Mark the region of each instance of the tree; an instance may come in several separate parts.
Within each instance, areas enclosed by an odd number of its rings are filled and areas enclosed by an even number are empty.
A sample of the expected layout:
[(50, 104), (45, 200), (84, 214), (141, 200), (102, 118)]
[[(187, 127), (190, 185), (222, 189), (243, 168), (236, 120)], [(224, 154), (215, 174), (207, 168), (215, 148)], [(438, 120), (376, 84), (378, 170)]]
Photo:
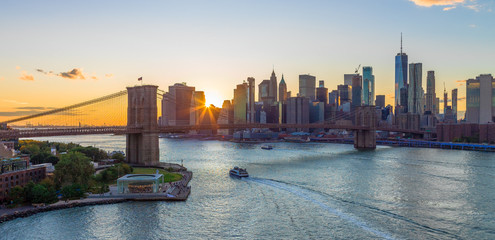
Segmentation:
[(62, 188), (61, 193), (65, 199), (79, 198), (84, 197), (85, 189), (81, 185), (77, 184), (71, 184), (73, 185), (68, 185)]
[(21, 153), (26, 154), (34, 155), (39, 153), (40, 151), (40, 147), (37, 145), (33, 143), (30, 143), (30, 144), (22, 146), (20, 148)]
[(119, 161), (119, 162), (123, 162), (125, 160), (125, 156), (122, 153), (118, 152), (116, 153), (114, 153), (111, 157), (111, 158)]
[(58, 201), (55, 190), (49, 189), (44, 186), (40, 184), (36, 184), (33, 188), (32, 190), (33, 200), (32, 198), (32, 203), (52, 203)]
[(78, 152), (70, 152), (70, 153), (63, 155), (60, 160), (55, 166), (55, 182), (57, 186), (61, 187), (69, 185), (76, 183), (81, 185), (87, 187), (91, 177), (94, 172), (94, 168), (92, 164), (90, 159), (83, 154)]
[(24, 186), (24, 201), (27, 202), (32, 202), (33, 198), (32, 188), (33, 189), (35, 185), (36, 184), (32, 181), (29, 182), (29, 183)]
[(109, 158), (106, 152), (97, 148), (89, 146), (87, 147), (77, 146), (79, 147), (75, 147), (70, 150), (72, 152), (80, 152), (82, 153), (91, 159), (95, 161), (98, 161)]
[(24, 202), (24, 191), (23, 187), (19, 186), (15, 186), (10, 190), (9, 197), (13, 202), (14, 207), (15, 206), (19, 204)]

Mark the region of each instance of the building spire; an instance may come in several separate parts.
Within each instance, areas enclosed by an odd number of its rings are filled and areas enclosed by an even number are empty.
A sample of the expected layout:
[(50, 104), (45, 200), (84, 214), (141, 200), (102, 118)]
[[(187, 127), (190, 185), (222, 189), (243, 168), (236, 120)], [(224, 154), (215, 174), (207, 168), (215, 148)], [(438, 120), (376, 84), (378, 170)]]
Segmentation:
[(402, 31), (401, 33), (401, 45), (400, 52), (402, 56), (403, 50), (403, 44)]

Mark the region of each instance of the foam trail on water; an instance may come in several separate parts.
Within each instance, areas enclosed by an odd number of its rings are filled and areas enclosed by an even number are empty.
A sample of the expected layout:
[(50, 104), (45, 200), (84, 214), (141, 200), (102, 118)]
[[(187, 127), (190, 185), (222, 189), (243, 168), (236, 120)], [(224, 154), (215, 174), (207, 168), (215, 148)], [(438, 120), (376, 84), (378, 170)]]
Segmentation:
[(349, 222), (350, 222), (366, 231), (374, 234), (385, 239), (390, 239), (390, 240), (394, 239), (388, 234), (372, 228), (367, 225), (367, 224), (352, 217), (315, 199), (308, 196), (295, 188), (298, 188), (294, 186), (290, 188), (281, 184), (280, 183), (265, 179), (251, 178), (246, 178), (246, 180), (250, 180), (254, 182), (266, 185), (283, 190), (290, 192), (300, 197), (312, 202), (331, 213)]

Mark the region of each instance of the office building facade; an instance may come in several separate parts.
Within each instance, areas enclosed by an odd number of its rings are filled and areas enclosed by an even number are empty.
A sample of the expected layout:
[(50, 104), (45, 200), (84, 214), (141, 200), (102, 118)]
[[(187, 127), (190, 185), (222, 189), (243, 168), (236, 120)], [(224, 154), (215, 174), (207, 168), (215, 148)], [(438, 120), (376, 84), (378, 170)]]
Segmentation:
[(365, 66), (367, 67), (363, 67), (363, 75), (362, 96), (362, 100), (364, 105), (375, 105), (374, 101), (375, 95), (375, 81), (373, 73), (373, 68), (369, 66)]
[(316, 86), (316, 80), (315, 76), (311, 76), (311, 75), (306, 74), (304, 75), (299, 75), (299, 95), (302, 97), (306, 97), (310, 99), (310, 101), (311, 101), (315, 100)]
[(422, 80), (422, 63), (411, 63), (409, 66), (409, 75), (408, 96), (408, 112), (415, 114), (423, 114), (423, 108), (421, 102), (423, 97)]
[(428, 71), (427, 74), (427, 83), (426, 102), (426, 106), (425, 111), (428, 111), (432, 113), (435, 113), (436, 105), (436, 100), (435, 81), (435, 72), (433, 71)]

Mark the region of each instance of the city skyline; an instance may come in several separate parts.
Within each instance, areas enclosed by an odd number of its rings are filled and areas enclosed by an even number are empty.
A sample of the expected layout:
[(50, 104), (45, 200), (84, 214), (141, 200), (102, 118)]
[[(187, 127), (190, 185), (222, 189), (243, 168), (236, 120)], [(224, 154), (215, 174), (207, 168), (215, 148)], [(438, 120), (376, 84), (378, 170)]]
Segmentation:
[[(494, 28), (493, 1), (453, 1), (409, 1), (387, 1), (381, 10), (368, 1), (356, 1), (362, 4), (315, 2), (310, 5), (275, 2), (247, 5), (217, 1), (210, 4), (200, 3), (187, 7), (178, 3), (123, 4), (113, 11), (109, 3), (90, 2), (86, 4), (65, 3), (54, 6), (40, 3), (9, 3), (1, 10), (0, 25), (5, 32), (1, 49), (4, 56), (0, 61), (0, 84), (3, 90), (0, 113), (14, 115), (24, 107), (60, 107), (124, 89), (127, 86), (137, 84), (137, 78), (142, 76), (145, 83), (159, 85), (162, 90), (178, 82), (185, 82), (205, 92), (207, 102), (220, 107), (224, 99), (232, 99), (234, 86), (248, 77), (254, 77), (257, 84), (270, 77), (273, 67), (279, 80), (283, 73), (288, 90), (297, 94), (299, 75), (308, 73), (316, 77), (316, 81), (324, 80), (328, 90), (335, 90), (343, 81), (343, 74), (353, 73), (358, 64), (373, 67), (376, 95), (386, 95), (386, 104), (393, 105), (394, 85), (394, 57), (400, 50), (400, 32), (404, 33), (404, 51), (409, 55), (409, 62), (423, 62), (423, 78), (426, 79), (426, 71), (435, 70), (437, 90), (445, 82), (448, 91), (458, 87), (459, 112), (465, 110), (465, 80), (494, 71), (492, 57), (495, 52), (489, 41), (495, 38)], [(365, 9), (388, 12), (390, 16), (364, 21), (366, 14)], [(411, 23), (388, 23), (395, 17), (392, 10), (400, 10), (405, 19), (417, 19)], [(338, 19), (355, 10), (360, 14), (343, 22)], [(292, 16), (300, 11), (307, 14), (305, 18)], [(62, 9), (76, 9), (69, 13)], [(250, 12), (256, 13), (256, 17), (251, 17)], [(59, 99), (70, 99), (69, 103)], [(232, 19), (228, 24), (224, 19)]]

